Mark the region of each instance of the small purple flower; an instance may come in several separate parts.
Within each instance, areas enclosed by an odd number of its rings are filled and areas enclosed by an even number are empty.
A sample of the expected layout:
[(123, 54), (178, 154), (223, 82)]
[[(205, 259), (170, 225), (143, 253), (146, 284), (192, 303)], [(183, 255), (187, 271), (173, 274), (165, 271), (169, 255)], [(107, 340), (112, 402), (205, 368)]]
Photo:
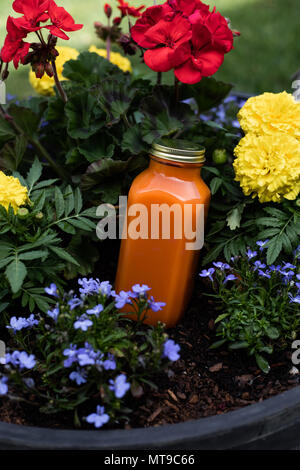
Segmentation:
[(56, 323), (60, 312), (58, 307), (54, 308), (53, 310), (49, 310), (47, 311), (47, 315), (52, 318)]
[(166, 305), (166, 303), (164, 302), (155, 302), (153, 296), (151, 296), (151, 298), (149, 300), (149, 306), (152, 311), (155, 312), (161, 311)]
[(8, 387), (7, 384), (8, 378), (5, 376), (3, 376), (0, 380), (0, 396), (2, 395), (6, 395), (8, 391)]
[(93, 413), (86, 417), (86, 421), (91, 424), (95, 424), (93, 425), (97, 428), (99, 428), (101, 427), (109, 421), (109, 415), (105, 413), (105, 408), (99, 405), (97, 407), (96, 413)]
[(135, 284), (132, 288), (133, 296), (135, 297), (144, 296), (142, 297), (146, 296), (147, 291), (151, 290), (152, 289), (148, 286), (143, 284), (144, 285)]
[(120, 293), (118, 294), (114, 293), (114, 295), (116, 302), (115, 304), (116, 308), (120, 309), (124, 307), (127, 304), (133, 303), (132, 302), (130, 298), (132, 295), (132, 293), (130, 292), (120, 291)]
[(233, 281), (237, 279), (239, 279), (235, 276), (236, 275), (230, 274), (226, 276), (223, 282), (223, 284), (225, 284), (229, 281)]
[(100, 291), (102, 295), (107, 296), (107, 297), (111, 295), (112, 289), (112, 285), (108, 282), (110, 281), (104, 281), (100, 283)]
[(263, 251), (266, 247), (266, 245), (269, 241), (269, 239), (264, 240), (266, 241), (258, 241), (257, 240), (256, 245), (259, 246), (260, 251)]
[(67, 302), (69, 306), (71, 311), (78, 307), (82, 307), (83, 305), (83, 300), (75, 296)]
[(31, 314), (27, 319), (27, 323), (28, 327), (32, 327), (39, 324), (39, 321), (36, 319), (35, 318), (34, 314)]
[(163, 357), (167, 357), (169, 360), (173, 362), (179, 359), (180, 357), (179, 353), (180, 349), (180, 346), (173, 341), (175, 340), (169, 339), (167, 340), (166, 340), (164, 344)]
[(260, 261), (258, 260), (259, 261), (255, 261), (254, 264), (254, 270), (261, 269), (267, 268), (266, 267), (266, 265)]
[(87, 310), (86, 313), (89, 315), (96, 315), (94, 316), (99, 317), (99, 315), (103, 310), (104, 309), (103, 305), (99, 304), (97, 305), (96, 306), (92, 308)]
[(288, 294), (290, 298), (290, 303), (295, 303), (300, 304), (300, 295), (298, 295), (294, 297), (293, 298), (292, 294), (288, 293), (290, 294)]
[(71, 372), (69, 376), (70, 380), (75, 381), (78, 386), (87, 382), (86, 377), (87, 379), (87, 372), (83, 370), (77, 369), (77, 371), (75, 371)]
[(63, 355), (67, 357), (67, 358), (64, 362), (64, 367), (70, 367), (77, 359), (77, 354), (78, 350), (76, 345), (72, 345), (72, 343), (69, 348), (68, 348), (63, 351)]
[(80, 329), (85, 332), (87, 331), (89, 327), (93, 325), (93, 323), (85, 314), (80, 317), (78, 317), (74, 324), (74, 328), (76, 329)]
[(230, 265), (226, 263), (220, 262), (213, 262), (213, 264), (216, 268), (221, 270), (222, 271), (226, 270), (227, 269), (231, 269)]
[(199, 275), (201, 276), (199, 277), (209, 277), (209, 278), (213, 283), (213, 279), (212, 275), (215, 271), (215, 269), (214, 268), (210, 268), (207, 270), (202, 270)]
[(114, 357), (110, 352), (108, 355), (108, 359), (107, 359), (101, 363), (103, 364), (101, 364), (105, 370), (115, 370), (117, 366), (116, 367), (116, 362)]
[(49, 287), (47, 287), (44, 289), (47, 294), (55, 297), (58, 297), (58, 291), (57, 286), (53, 283), (51, 283)]
[(35, 367), (36, 363), (35, 356), (32, 354), (28, 355), (27, 352), (23, 351), (21, 352), (20, 352), (18, 360), (19, 360), (19, 365), (20, 369), (26, 368), (27, 369), (31, 369)]
[(283, 277), (286, 282), (290, 282), (290, 281), (294, 276), (294, 271), (284, 271), (280, 270), (280, 273)]
[(253, 251), (250, 249), (248, 249), (246, 253), (248, 259), (250, 260), (255, 257), (257, 256), (257, 251)]
[(23, 329), (23, 328), (27, 328), (28, 325), (26, 319), (22, 317), (17, 318), (15, 316), (10, 319), (10, 325), (5, 327), (8, 329), (12, 329), (14, 333)]
[(83, 278), (82, 279), (78, 279), (78, 284), (82, 286), (83, 287), (79, 288), (79, 292), (83, 295), (87, 295), (96, 294), (99, 292), (100, 286), (100, 281), (97, 279), (89, 278), (91, 279)]
[(115, 393), (116, 398), (122, 398), (127, 392), (130, 388), (130, 384), (127, 381), (126, 375), (125, 374), (121, 374), (117, 376), (115, 380), (110, 380), (109, 383), (110, 383), (109, 388), (111, 390)]
[(264, 271), (260, 269), (258, 271), (259, 276), (267, 278), (269, 278), (270, 280), (271, 276), (268, 271)]

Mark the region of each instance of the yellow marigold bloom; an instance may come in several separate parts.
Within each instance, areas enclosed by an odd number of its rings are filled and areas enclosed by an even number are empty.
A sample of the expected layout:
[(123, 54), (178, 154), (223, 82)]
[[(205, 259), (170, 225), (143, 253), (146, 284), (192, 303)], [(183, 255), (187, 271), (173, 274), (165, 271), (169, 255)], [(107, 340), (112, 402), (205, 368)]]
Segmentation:
[[(123, 56), (119, 53), (115, 52), (111, 52), (110, 61), (112, 63), (117, 66), (124, 72), (132, 72), (132, 68), (130, 60)], [(99, 55), (104, 58), (107, 58), (107, 53), (106, 49), (99, 49), (94, 45), (93, 45), (89, 47), (89, 52), (93, 52), (98, 54)]]
[(291, 200), (295, 200), (300, 191), (300, 144), (298, 140), (291, 136), (279, 133), (278, 134), (257, 136), (249, 132), (240, 142), (237, 146), (234, 151), (236, 158), (233, 164), (236, 176), (234, 180), (239, 181), (245, 195), (248, 196), (252, 194), (253, 198), (257, 196), (262, 203), (271, 201), (276, 202), (280, 202), (285, 198)]
[(0, 205), (4, 206), (7, 211), (10, 204), (13, 208), (16, 213), (18, 208), (23, 205), (29, 202), (28, 195), (28, 191), (26, 187), (22, 186), (18, 178), (12, 177), (14, 176), (9, 176), (5, 175), (1, 170), (0, 173)]
[[(29, 80), (31, 84), (37, 93), (47, 96), (51, 96), (55, 94), (54, 90), (55, 82), (53, 77), (51, 78), (45, 73), (41, 79), (37, 78), (36, 77), (35, 73), (31, 70), (29, 74)], [(68, 47), (61, 46), (56, 48), (60, 55), (56, 59), (56, 65), (59, 81), (66, 80), (66, 79), (63, 75), (63, 70), (64, 64), (68, 61), (72, 59), (76, 60), (79, 54), (79, 52), (75, 49)]]
[(276, 94), (274, 93), (265, 93), (259, 96), (253, 97), (247, 100), (246, 104), (242, 107), (238, 114), (239, 122), (245, 133), (251, 132), (260, 135), (264, 134), (269, 135), (280, 132), (300, 139), (300, 103), (296, 101), (293, 95), (285, 92)]

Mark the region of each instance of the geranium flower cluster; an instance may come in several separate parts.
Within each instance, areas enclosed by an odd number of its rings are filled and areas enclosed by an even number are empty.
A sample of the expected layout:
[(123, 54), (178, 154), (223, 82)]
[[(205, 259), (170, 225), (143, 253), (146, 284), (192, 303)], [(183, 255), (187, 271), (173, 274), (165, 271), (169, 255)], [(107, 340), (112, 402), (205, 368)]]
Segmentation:
[[(54, 0), (15, 0), (12, 8), (23, 16), (17, 18), (9, 16), (7, 22), (7, 34), (4, 45), (1, 51), (1, 60), (6, 63), (13, 62), (16, 69), (20, 63), (25, 64), (31, 62), (38, 78), (41, 78), (45, 72), (51, 77), (54, 75), (52, 64), (58, 54), (55, 48), (57, 37), (68, 41), (69, 37), (65, 32), (77, 31), (84, 26), (80, 24), (76, 24), (73, 18), (64, 8), (57, 5)], [(35, 33), (39, 39), (39, 43), (30, 42), (24, 41), (30, 33)], [(43, 31), (50, 32), (47, 43), (43, 37)], [(30, 49), (34, 50), (29, 53)]]
[[(272, 353), (274, 348), (287, 346), (291, 340), (295, 339), (300, 332), (300, 244), (295, 251), (293, 257), (288, 261), (284, 261), (277, 265), (268, 265), (265, 259), (265, 251), (267, 247), (268, 240), (260, 240), (256, 242), (257, 249), (248, 248), (244, 255), (232, 258), (230, 264), (219, 261), (214, 262), (212, 266), (201, 271), (200, 277), (209, 279), (215, 294), (211, 295), (222, 305), (222, 311), (215, 321), (217, 336), (222, 338), (212, 346), (217, 348), (228, 342), (230, 349), (246, 349), (250, 355), (254, 355), (258, 365), (264, 372), (268, 372), (269, 366), (263, 355)], [(277, 346), (276, 339), (281, 339)]]
[[(126, 304), (130, 305), (133, 313), (142, 319), (152, 311), (159, 311), (165, 304), (149, 297), (150, 286), (135, 284), (129, 292), (116, 293), (108, 281), (84, 278), (78, 280), (79, 292), (60, 293), (54, 282), (44, 290), (51, 298), (53, 305), (45, 314), (31, 315), (27, 318), (13, 316), (6, 327), (12, 336), (12, 344), (16, 345), (15, 350), (9, 350), (5, 359), (5, 374), (0, 374), (0, 395), (7, 395), (12, 385), (15, 394), (16, 387), (35, 395), (37, 400), (45, 393), (49, 398), (49, 403), (41, 403), (46, 407), (53, 406), (55, 411), (62, 411), (68, 398), (68, 409), (77, 408), (78, 404), (90, 400), (97, 410), (82, 419), (98, 428), (109, 421), (117, 419), (121, 406), (121, 402), (129, 392), (133, 384), (142, 387), (144, 382), (139, 383), (139, 378), (151, 379), (151, 375), (165, 367), (168, 363), (179, 359), (180, 347), (164, 333), (163, 325), (159, 324), (155, 327), (145, 327), (141, 330), (120, 312)], [(62, 394), (61, 403), (56, 393), (58, 388), (63, 388), (67, 394)], [(23, 350), (25, 344), (29, 350)], [(32, 377), (27, 376), (31, 370)]]
[(157, 72), (166, 72), (173, 69), (177, 79), (183, 83), (192, 84), (198, 83), (202, 78), (215, 74), (224, 61), (224, 55), (233, 49), (233, 36), (240, 34), (230, 29), (227, 21), (215, 8), (210, 12), (209, 6), (198, 0), (169, 0), (162, 5), (152, 6), (146, 10), (131, 29), (131, 35), (133, 39), (141, 48), (146, 50), (144, 54), (145, 63), (153, 70)]
[(239, 143), (235, 150), (236, 159), (233, 164), (237, 181), (239, 181), (245, 195), (259, 198), (259, 202), (280, 202), (284, 199), (295, 200), (300, 192), (300, 105), (291, 94), (283, 92), (278, 94), (270, 93), (265, 93), (259, 96), (250, 98), (239, 112), (238, 117), (242, 128), (246, 135)]

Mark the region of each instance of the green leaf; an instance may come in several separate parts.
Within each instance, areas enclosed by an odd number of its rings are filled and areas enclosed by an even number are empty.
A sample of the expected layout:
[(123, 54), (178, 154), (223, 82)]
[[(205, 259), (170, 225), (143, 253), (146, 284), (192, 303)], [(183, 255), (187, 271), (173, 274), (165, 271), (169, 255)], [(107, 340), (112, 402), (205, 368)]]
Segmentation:
[(64, 200), (65, 208), (64, 215), (67, 217), (74, 209), (75, 204), (74, 200), (74, 196), (72, 188), (70, 185), (68, 185), (64, 193)]
[(114, 80), (109, 79), (104, 81), (99, 88), (99, 102), (103, 110), (107, 116), (107, 124), (110, 125), (114, 124), (118, 122), (122, 116), (125, 116), (128, 111), (135, 96), (136, 91), (133, 87), (129, 87), (129, 82), (125, 83)]
[(78, 266), (80, 266), (78, 262), (65, 250), (59, 247), (55, 246), (49, 246), (49, 249), (55, 253), (58, 257), (62, 259)]
[(82, 197), (80, 189), (78, 187), (75, 189), (74, 196), (74, 204), (75, 212), (76, 214), (80, 213), (81, 209), (82, 209), (83, 205)]
[(216, 194), (218, 190), (222, 184), (222, 179), (218, 177), (214, 177), (211, 181), (210, 183), (210, 187), (212, 195)]
[(96, 134), (89, 139), (82, 142), (78, 148), (79, 153), (85, 157), (88, 162), (92, 163), (101, 159), (102, 158), (112, 158), (115, 150), (115, 146), (112, 142), (112, 137), (102, 132), (101, 135)]
[(228, 341), (225, 339), (221, 339), (223, 340), (219, 340), (213, 343), (209, 348), (210, 349), (216, 349), (220, 347)]
[(27, 175), (27, 176), (26, 180), (28, 185), (29, 191), (30, 193), (34, 185), (40, 178), (42, 174), (42, 166), (38, 158), (35, 158), (35, 159)]
[(235, 350), (248, 348), (249, 346), (248, 342), (244, 341), (237, 341), (232, 343), (231, 343), (228, 348), (231, 350)]
[(269, 338), (274, 340), (278, 338), (279, 338), (280, 334), (277, 328), (276, 327), (268, 326), (270, 327), (266, 328), (266, 334), (267, 334)]
[(220, 322), (224, 319), (228, 317), (230, 315), (227, 313), (225, 313), (220, 315), (216, 318), (215, 323), (216, 324)]
[(147, 146), (143, 140), (141, 132), (140, 126), (136, 125), (127, 130), (123, 135), (123, 139), (121, 145), (123, 151), (128, 151), (133, 154), (137, 155), (144, 152), (145, 153), (149, 151), (149, 147)]
[(105, 158), (107, 159), (102, 159), (97, 162), (91, 164), (88, 168), (85, 174), (82, 179), (82, 188), (85, 190), (90, 189), (94, 186), (100, 183), (106, 182), (110, 179), (116, 178), (120, 179), (120, 175), (124, 174), (128, 167), (129, 161), (113, 160), (109, 158)]
[(267, 264), (270, 265), (274, 263), (278, 257), (282, 249), (283, 243), (283, 239), (279, 235), (271, 239), (267, 244), (268, 248), (267, 249)]
[(97, 99), (88, 91), (84, 91), (70, 98), (65, 108), (65, 113), (67, 117), (67, 128), (69, 136), (75, 139), (87, 139), (89, 138), (104, 126), (103, 116), (99, 115), (96, 119), (95, 113), (97, 109)]
[(34, 251), (22, 253), (19, 254), (19, 259), (24, 260), (32, 260), (46, 257), (48, 255), (48, 251), (46, 250), (36, 250), (38, 251)]
[(26, 136), (31, 138), (34, 137), (37, 132), (40, 122), (40, 117), (33, 111), (31, 109), (14, 104), (13, 104), (8, 107), (8, 112), (14, 119), (16, 123), (23, 131)]
[(70, 80), (89, 86), (96, 84), (101, 84), (103, 80), (109, 77), (118, 76), (121, 78), (126, 76), (119, 68), (107, 60), (94, 53), (82, 52), (76, 60), (70, 60), (64, 64), (63, 75)]
[(0, 117), (0, 145), (2, 145), (8, 141), (13, 139), (17, 136), (16, 135), (13, 129), (9, 123), (9, 122), (5, 120), (1, 115)]
[(234, 86), (217, 80), (213, 78), (204, 77), (198, 84), (194, 85), (186, 85), (182, 87), (183, 93), (183, 99), (194, 98), (197, 104), (199, 112), (203, 112), (207, 111), (216, 106), (220, 104), (229, 93)]
[(235, 229), (240, 227), (240, 225), (242, 217), (243, 212), (246, 205), (247, 204), (243, 203), (234, 208), (233, 210), (229, 212), (226, 218), (227, 224), (229, 226), (231, 230), (235, 230)]
[(16, 257), (7, 267), (5, 271), (5, 274), (10, 284), (13, 293), (17, 293), (19, 291), (23, 284), (25, 278), (27, 274), (27, 270), (25, 264), (23, 263)]
[(60, 189), (56, 186), (55, 187), (55, 205), (56, 215), (56, 219), (59, 220), (64, 213), (65, 207), (64, 198), (62, 193)]
[(256, 356), (255, 356), (258, 367), (265, 373), (269, 373), (270, 369), (269, 363), (268, 363), (266, 359), (263, 358), (260, 354), (256, 354)]

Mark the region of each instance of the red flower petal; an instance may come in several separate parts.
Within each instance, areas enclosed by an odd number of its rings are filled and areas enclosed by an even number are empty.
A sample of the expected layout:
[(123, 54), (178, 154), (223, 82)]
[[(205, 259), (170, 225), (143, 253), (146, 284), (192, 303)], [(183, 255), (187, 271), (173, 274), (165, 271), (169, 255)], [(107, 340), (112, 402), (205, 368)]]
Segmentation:
[(194, 67), (191, 59), (189, 59), (189, 60), (179, 67), (175, 69), (174, 73), (178, 80), (183, 83), (190, 84), (195, 84), (201, 81), (202, 77), (202, 76), (201, 72)]
[(150, 48), (155, 46), (157, 44), (150, 38), (146, 38), (145, 35), (146, 32), (157, 23), (168, 13), (172, 12), (172, 10), (167, 3), (162, 5), (149, 7), (142, 15), (142, 16), (135, 24), (131, 29), (131, 35), (134, 41), (142, 47), (145, 48)]
[[(80, 29), (84, 26), (80, 24), (75, 24), (75, 22), (72, 16), (62, 7), (58, 7), (54, 1), (55, 0), (50, 0), (49, 8), (48, 12), (51, 20), (52, 22), (58, 29), (66, 31), (75, 31)], [(62, 36), (57, 36), (60, 37)]]
[(65, 40), (69, 40), (69, 37), (61, 30), (55, 26), (53, 25), (49, 25), (51, 26), (45, 26), (45, 28), (46, 28), (50, 31), (52, 35), (60, 38)]
[(224, 60), (224, 53), (221, 52), (215, 49), (211, 46), (208, 46), (201, 51), (197, 58), (193, 58), (192, 60), (195, 67), (200, 70), (203, 76), (210, 76), (216, 73), (222, 64)]
[(148, 67), (157, 72), (166, 72), (174, 68), (174, 54), (176, 54), (176, 50), (168, 47), (162, 47), (157, 49), (150, 49), (145, 52), (144, 57), (145, 62)]

